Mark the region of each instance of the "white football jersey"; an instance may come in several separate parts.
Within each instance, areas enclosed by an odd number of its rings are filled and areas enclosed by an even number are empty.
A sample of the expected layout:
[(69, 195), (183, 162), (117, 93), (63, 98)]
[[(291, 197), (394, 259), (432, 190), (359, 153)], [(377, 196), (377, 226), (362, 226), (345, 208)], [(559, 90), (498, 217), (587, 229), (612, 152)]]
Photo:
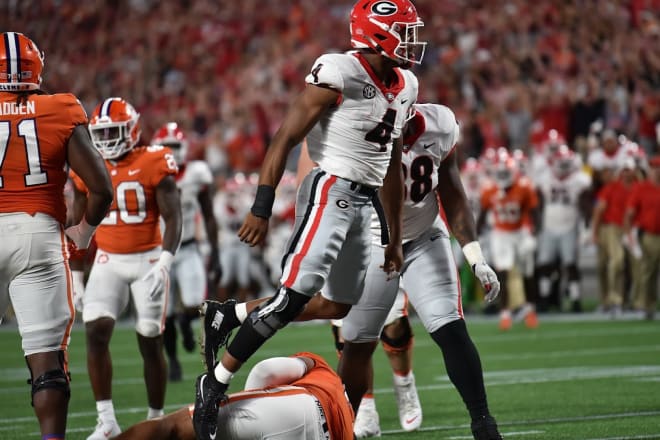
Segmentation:
[(336, 106), (325, 113), (307, 135), (308, 148), (310, 157), (321, 169), (330, 174), (373, 187), (381, 187), (389, 164), (393, 139), (400, 137), (411, 105), (416, 101), (418, 89), (417, 79), (411, 71), (395, 68), (394, 70), (398, 78), (397, 83), (388, 88), (377, 78), (364, 58), (357, 51), (341, 54), (325, 54), (317, 59), (311, 72), (306, 78), (307, 83), (335, 89), (342, 94)]
[(588, 155), (587, 163), (593, 170), (598, 171), (605, 169), (619, 169), (623, 164), (626, 158), (631, 157), (631, 144), (623, 144), (612, 154), (607, 153), (601, 148), (594, 150)]
[(214, 214), (218, 225), (218, 233), (221, 246), (228, 246), (240, 243), (237, 233), (251, 207), (251, 202), (254, 196), (253, 186), (246, 182), (241, 185), (230, 188), (225, 188), (221, 191), (217, 192), (213, 201)]
[(547, 173), (544, 180), (540, 182), (537, 186), (543, 197), (544, 204), (543, 213), (543, 225), (544, 229), (552, 232), (560, 233), (567, 232), (577, 227), (579, 216), (579, 198), (581, 193), (591, 186), (591, 177), (587, 174), (581, 171), (576, 171), (564, 179), (559, 179), (552, 173)]
[[(436, 224), (444, 233), (448, 234), (446, 225), (439, 217), (439, 207), (435, 190), (438, 185), (438, 170), (442, 161), (449, 155), (458, 139), (459, 127), (454, 114), (448, 107), (435, 104), (415, 104), (414, 109), (420, 130), (409, 138), (404, 138), (404, 151), (402, 157), (402, 164), (404, 175), (403, 236), (404, 242), (414, 239)], [(374, 240), (380, 240), (380, 229), (377, 216), (373, 216), (372, 223), (372, 231), (374, 235)]]
[(180, 192), (180, 196), (182, 211), (182, 232), (181, 241), (183, 242), (195, 238), (195, 223), (197, 214), (200, 208), (198, 200), (198, 196), (201, 191), (213, 183), (213, 179), (211, 171), (206, 162), (196, 160), (188, 162), (180, 173), (176, 177), (176, 182)]

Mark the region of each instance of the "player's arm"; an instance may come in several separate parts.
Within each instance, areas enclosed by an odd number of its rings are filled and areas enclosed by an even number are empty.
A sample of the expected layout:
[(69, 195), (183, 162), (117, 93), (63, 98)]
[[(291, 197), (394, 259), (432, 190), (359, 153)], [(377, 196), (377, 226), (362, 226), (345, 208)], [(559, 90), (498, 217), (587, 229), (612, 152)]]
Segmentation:
[(163, 235), (163, 251), (171, 254), (175, 254), (180, 242), (182, 223), (182, 213), (179, 195), (179, 191), (173, 176), (167, 174), (159, 183), (156, 188), (156, 200), (160, 214), (164, 221), (165, 225), (165, 231)]
[(307, 85), (291, 106), (281, 126), (275, 134), (271, 143), (268, 148), (260, 171), (258, 188), (254, 203), (238, 233), (239, 238), (253, 247), (262, 242), (266, 235), (275, 195), (275, 188), (279, 182), (284, 171), (288, 155), (292, 148), (299, 144), (328, 108), (336, 104), (340, 95), (338, 91), (328, 88), (311, 85)]
[(213, 204), (211, 187), (210, 185), (203, 188), (198, 195), (198, 199), (205, 226), (207, 236), (211, 249), (211, 253), (209, 257), (209, 275), (213, 283), (215, 288), (220, 281), (221, 271), (219, 258), (218, 235), (218, 225), (213, 210)]
[(303, 377), (314, 366), (314, 362), (311, 358), (303, 357), (275, 357), (261, 361), (254, 366), (248, 375), (245, 385), (245, 389), (255, 389), (281, 385), (289, 384)]
[[(476, 227), (470, 206), (461, 181), (455, 150), (453, 150), (440, 165), (438, 172), (438, 180), (439, 184), (436, 190), (446, 214), (450, 229), (461, 246), (467, 262), (486, 291), (486, 301), (493, 301), (499, 293), (500, 286), (495, 273), (486, 263), (478, 240)], [(480, 217), (485, 213), (482, 209)]]
[(385, 260), (382, 269), (388, 273), (395, 272), (399, 272), (403, 263), (402, 242), (403, 218), (402, 220), (403, 200), (403, 174), (401, 160), (403, 145), (402, 138), (393, 139), (391, 158), (383, 183), (383, 185), (379, 192), (389, 229), (389, 243), (385, 250)]
[(83, 249), (87, 248), (94, 232), (99, 223), (103, 220), (113, 199), (113, 190), (111, 180), (102, 157), (91, 141), (87, 128), (83, 125), (79, 125), (74, 128), (67, 146), (67, 162), (84, 183), (88, 190), (88, 196), (81, 198), (77, 190), (74, 202), (74, 219), (80, 222), (66, 229), (67, 234), (75, 243), (78, 248)]

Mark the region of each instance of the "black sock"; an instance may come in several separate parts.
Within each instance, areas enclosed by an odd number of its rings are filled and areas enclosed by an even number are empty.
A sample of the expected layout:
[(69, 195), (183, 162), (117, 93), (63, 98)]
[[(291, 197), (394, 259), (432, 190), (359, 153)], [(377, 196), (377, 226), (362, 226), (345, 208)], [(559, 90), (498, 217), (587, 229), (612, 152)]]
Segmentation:
[(175, 324), (176, 316), (170, 316), (166, 318), (164, 331), (163, 332), (163, 344), (168, 358), (172, 359), (176, 359), (177, 354), (176, 343), (177, 336), (177, 332)]
[(442, 351), (448, 376), (460, 394), (473, 420), (484, 417), (489, 414), (487, 399), (484, 385), (482, 369), (479, 355), (468, 333), (464, 320), (460, 319), (452, 322), (442, 327), (431, 334), (432, 339), (438, 344)]

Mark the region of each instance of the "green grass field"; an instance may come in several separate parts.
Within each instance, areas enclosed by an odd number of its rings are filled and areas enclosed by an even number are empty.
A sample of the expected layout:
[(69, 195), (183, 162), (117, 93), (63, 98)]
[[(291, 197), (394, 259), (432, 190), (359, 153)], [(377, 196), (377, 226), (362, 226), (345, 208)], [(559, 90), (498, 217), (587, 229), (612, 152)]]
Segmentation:
[[(498, 420), (504, 437), (511, 439), (660, 439), (660, 326), (657, 322), (594, 320), (571, 321), (563, 320), (542, 321), (539, 329), (531, 331), (519, 325), (506, 335), (499, 332), (495, 321), (480, 318), (468, 319), (469, 330), (481, 354), (491, 410)], [(414, 433), (401, 433), (391, 387), (391, 375), (387, 361), (379, 348), (376, 357), (376, 400), (385, 437), (392, 439), (470, 439), (469, 418), (462, 402), (446, 375), (439, 350), (420, 326), (416, 323), (415, 373), (424, 413), (423, 429)], [(4, 326), (0, 331), (0, 440), (38, 438), (38, 426), (29, 403), (29, 387), (25, 383), (27, 374), (16, 329)], [(146, 402), (142, 377), (142, 366), (133, 330), (130, 326), (124, 325), (116, 330), (112, 343), (114, 366), (114, 402), (120, 425), (124, 428), (146, 417)], [(73, 334), (70, 355), (73, 378), (68, 427), (68, 439), (85, 439), (95, 425), (95, 406), (85, 367), (84, 334), (78, 326)], [(254, 361), (275, 355), (287, 355), (294, 351), (311, 350), (323, 355), (334, 365), (336, 361), (328, 325), (303, 325), (284, 329), (258, 352)], [(182, 353), (185, 381), (170, 385), (167, 392), (166, 411), (170, 411), (192, 401), (194, 396), (194, 378), (202, 369), (200, 357), (195, 354)], [(233, 389), (237, 390), (245, 378), (248, 368), (244, 368), (233, 381)]]

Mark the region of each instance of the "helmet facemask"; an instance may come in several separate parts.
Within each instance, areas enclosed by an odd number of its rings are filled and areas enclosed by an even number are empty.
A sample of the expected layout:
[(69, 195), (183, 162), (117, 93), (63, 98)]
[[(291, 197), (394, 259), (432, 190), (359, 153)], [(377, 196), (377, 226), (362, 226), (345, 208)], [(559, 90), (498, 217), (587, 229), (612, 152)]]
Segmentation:
[[(93, 143), (100, 152), (104, 159), (115, 159), (121, 156), (134, 147), (135, 142), (132, 142), (131, 132), (135, 126), (134, 121), (110, 122), (102, 122), (102, 117), (99, 122), (89, 125), (89, 132)], [(139, 132), (135, 138), (139, 139)]]
[(427, 42), (420, 42), (418, 39), (418, 29), (424, 26), (423, 22), (418, 21), (414, 23), (409, 23), (395, 22), (392, 26), (389, 32), (397, 36), (400, 42), (394, 51), (394, 54), (401, 65), (410, 67), (414, 64), (420, 64), (424, 55)]

